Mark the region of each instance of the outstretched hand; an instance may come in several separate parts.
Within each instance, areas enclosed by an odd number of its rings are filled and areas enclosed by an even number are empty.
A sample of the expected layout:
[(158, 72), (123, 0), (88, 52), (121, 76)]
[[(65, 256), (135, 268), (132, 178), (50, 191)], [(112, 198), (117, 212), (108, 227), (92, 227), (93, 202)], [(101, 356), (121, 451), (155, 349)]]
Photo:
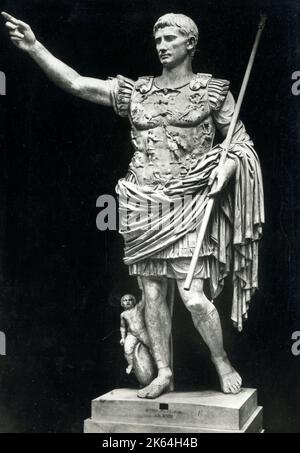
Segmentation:
[(28, 24), (17, 19), (9, 14), (5, 12), (1, 12), (2, 17), (6, 20), (5, 26), (9, 31), (9, 33), (11, 40), (15, 46), (24, 51), (28, 51), (32, 49), (36, 41), (36, 37)]

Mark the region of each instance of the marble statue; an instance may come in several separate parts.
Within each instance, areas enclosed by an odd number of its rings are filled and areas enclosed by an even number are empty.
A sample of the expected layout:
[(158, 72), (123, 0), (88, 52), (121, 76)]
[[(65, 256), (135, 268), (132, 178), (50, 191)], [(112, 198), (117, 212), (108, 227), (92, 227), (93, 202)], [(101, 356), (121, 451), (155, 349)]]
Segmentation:
[[(114, 109), (117, 114), (130, 121), (133, 152), (127, 175), (118, 182), (117, 189), (121, 212), (128, 211), (121, 218), (120, 230), (125, 242), (124, 264), (128, 265), (129, 274), (139, 278), (143, 288), (145, 327), (142, 341), (150, 345), (158, 373), (147, 386), (137, 391), (140, 398), (155, 398), (169, 390), (172, 380), (170, 345), (171, 324), (170, 283), (176, 283), (182, 301), (191, 314), (193, 324), (209, 348), (223, 393), (240, 393), (242, 379), (230, 362), (224, 349), (220, 319), (213, 301), (221, 293), (225, 278), (232, 272), (233, 296), (231, 317), (235, 326), (240, 330), (246, 317), (251, 298), (258, 286), (258, 244), (261, 237), (264, 219), (263, 186), (259, 160), (251, 140), (242, 122), (238, 121), (226, 162), (222, 168), (217, 169), (223, 144), (215, 144), (216, 130), (225, 139), (235, 107), (235, 102), (231, 93), (229, 81), (213, 77), (210, 73), (193, 73), (192, 64), (198, 41), (198, 29), (193, 20), (181, 14), (166, 14), (157, 20), (153, 32), (157, 52), (162, 68), (161, 75), (140, 77), (135, 81), (120, 75), (103, 80), (82, 76), (52, 55), (36, 38), (29, 25), (6, 13), (2, 13), (12, 42), (32, 58), (55, 84), (76, 96)], [(184, 290), (184, 283), (208, 198), (215, 197), (215, 203), (190, 290)], [(144, 213), (147, 206), (173, 206), (166, 214), (157, 216), (150, 225), (146, 216), (137, 216)], [(209, 280), (210, 292), (209, 298), (204, 292), (204, 280)], [(127, 359), (131, 370), (131, 347), (128, 340)], [(131, 322), (124, 313), (123, 319)]]
[(124, 309), (120, 316), (120, 330), (121, 338), (120, 343), (124, 348), (124, 355), (128, 365), (125, 373), (130, 374), (133, 372), (140, 385), (144, 386), (150, 383), (154, 378), (157, 371), (151, 352), (151, 346), (145, 322), (144, 312), (145, 304), (143, 297), (137, 304), (135, 296), (131, 294), (126, 294), (121, 299), (121, 305)]
[(120, 317), (120, 328), (121, 338), (120, 343), (124, 348), (124, 352), (128, 365), (125, 373), (130, 374), (133, 369), (133, 354), (136, 346), (140, 341), (146, 346), (150, 348), (150, 343), (144, 319), (144, 303), (142, 299), (138, 304), (134, 295), (126, 294), (121, 299), (121, 304), (124, 309)]

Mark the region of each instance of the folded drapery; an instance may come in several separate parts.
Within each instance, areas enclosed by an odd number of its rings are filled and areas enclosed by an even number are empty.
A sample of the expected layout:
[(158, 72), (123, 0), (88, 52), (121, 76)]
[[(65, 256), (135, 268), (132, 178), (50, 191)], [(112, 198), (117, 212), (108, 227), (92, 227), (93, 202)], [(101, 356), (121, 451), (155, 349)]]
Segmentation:
[[(242, 330), (243, 319), (247, 317), (248, 308), (251, 298), (258, 286), (258, 242), (261, 237), (264, 220), (263, 186), (259, 161), (251, 141), (235, 142), (233, 147), (229, 150), (228, 157), (234, 160), (236, 164), (235, 182), (232, 190), (226, 189), (219, 196), (212, 215), (207, 232), (208, 238), (216, 244), (213, 253), (215, 259), (211, 261), (210, 278), (213, 297), (219, 294), (223, 287), (224, 279), (228, 274), (229, 264), (227, 260), (231, 257), (231, 267), (233, 274), (233, 296), (231, 317), (238, 330)], [(131, 265), (156, 255), (199, 227), (202, 221), (207, 202), (209, 176), (220, 160), (220, 147), (215, 147), (182, 179), (172, 179), (162, 188), (148, 188), (134, 184), (134, 178), (122, 179), (118, 182), (116, 190), (119, 196), (120, 230), (125, 242), (125, 251), (124, 264)], [(232, 253), (226, 253), (226, 247), (232, 247)], [(232, 238), (228, 245), (226, 237)], [(201, 250), (200, 256), (208, 252)]]

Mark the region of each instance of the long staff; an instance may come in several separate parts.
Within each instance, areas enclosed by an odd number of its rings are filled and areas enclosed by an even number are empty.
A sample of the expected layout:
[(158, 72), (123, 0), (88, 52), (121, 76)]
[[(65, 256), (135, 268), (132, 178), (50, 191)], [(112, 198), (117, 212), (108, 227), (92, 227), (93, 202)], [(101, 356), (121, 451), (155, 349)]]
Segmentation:
[[(226, 138), (222, 145), (221, 157), (218, 165), (216, 174), (218, 174), (218, 170), (223, 166), (226, 160), (228, 152), (238, 119), (241, 107), (251, 73), (258, 47), (267, 18), (265, 15), (261, 15), (261, 18), (255, 40), (244, 77), (242, 85), (231, 122), (227, 134)], [(191, 261), (188, 273), (185, 281), (184, 290), (190, 290), (191, 282), (192, 282), (200, 251), (214, 204), (214, 198), (210, 198), (206, 206), (203, 219), (197, 238), (195, 249)]]

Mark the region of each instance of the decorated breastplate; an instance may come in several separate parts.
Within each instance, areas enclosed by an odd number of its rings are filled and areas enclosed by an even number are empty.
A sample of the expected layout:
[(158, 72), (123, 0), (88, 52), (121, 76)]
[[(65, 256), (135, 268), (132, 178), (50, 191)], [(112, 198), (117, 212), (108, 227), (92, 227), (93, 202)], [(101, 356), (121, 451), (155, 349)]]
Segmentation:
[(138, 80), (132, 93), (129, 114), (132, 126), (132, 141), (135, 151), (134, 155), (130, 164), (130, 171), (134, 173), (139, 185), (161, 186), (174, 177), (184, 178), (190, 169), (211, 149), (215, 133), (215, 129), (210, 108), (207, 85), (211, 75), (197, 74), (190, 83), (176, 89), (162, 88), (156, 85), (153, 77), (143, 78)]

